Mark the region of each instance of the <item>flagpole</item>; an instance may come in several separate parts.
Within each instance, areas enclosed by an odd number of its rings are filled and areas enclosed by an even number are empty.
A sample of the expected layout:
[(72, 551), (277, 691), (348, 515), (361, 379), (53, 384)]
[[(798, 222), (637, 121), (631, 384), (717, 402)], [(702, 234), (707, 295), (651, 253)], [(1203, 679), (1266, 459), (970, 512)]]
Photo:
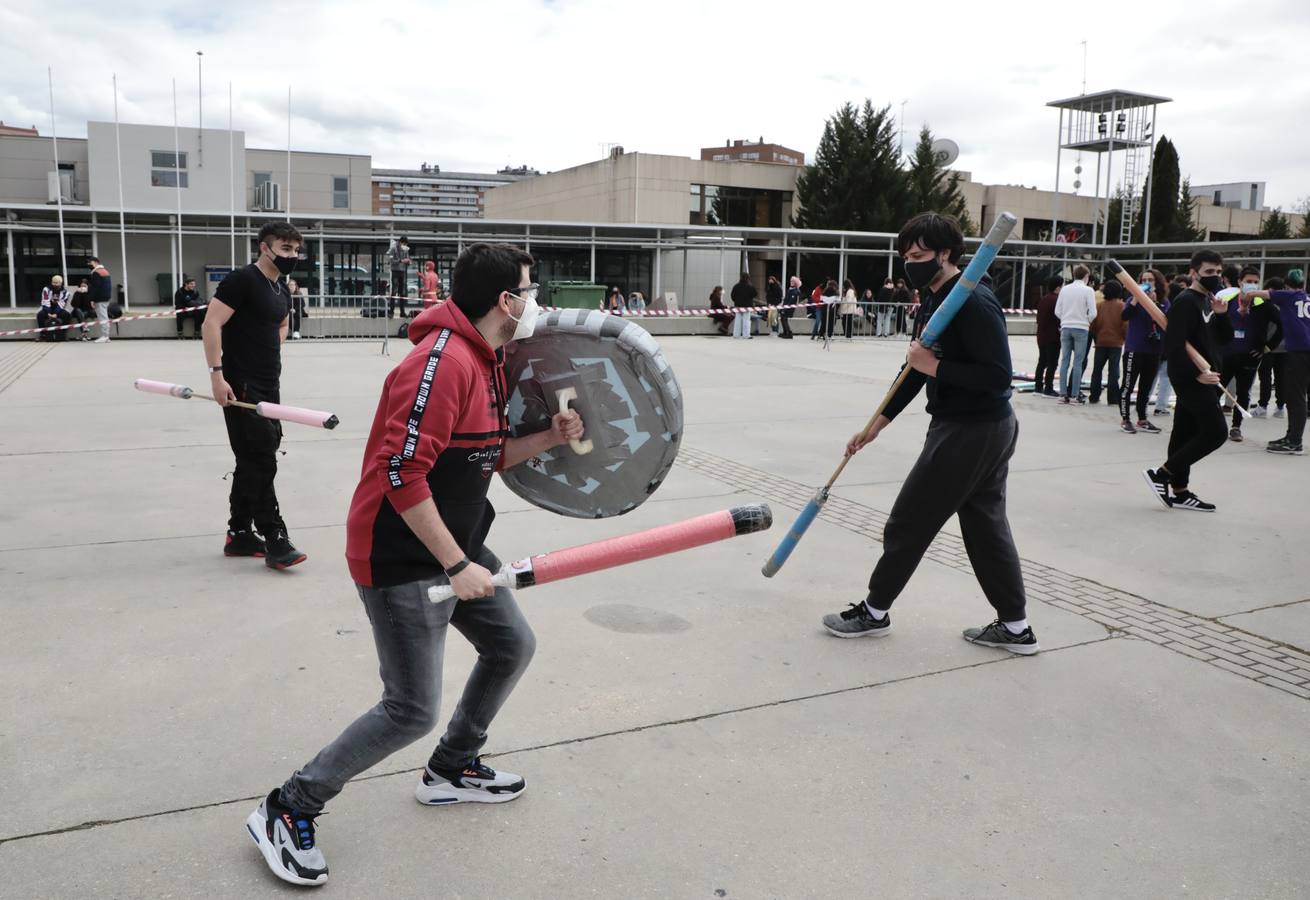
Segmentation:
[(62, 204), (62, 181), (60, 175), (56, 130), (56, 123), (53, 93), (53, 84), (52, 69), (48, 67), (48, 77), (51, 123), (51, 135), (55, 169), (58, 219), (60, 242), (60, 255), (59, 268), (65, 285), (69, 284), (67, 272), (66, 248)]
[(288, 88), (287, 113), (287, 186), (285, 202), (286, 219), (289, 223), (291, 216), (291, 88), (289, 84)]
[(230, 268), (235, 271), (236, 254), (235, 249), (236, 245), (235, 236), (235, 165), (233, 119), (232, 83), (229, 81), (229, 175), (230, 227)]
[(114, 101), (114, 113), (117, 167), (118, 196), (120, 208), (120, 240), (122, 273), (120, 283), (124, 293), (124, 310), (130, 309), (130, 291), (128, 285), (128, 265), (126, 249), (124, 193), (123, 188), (123, 177), (121, 159), (121, 145), (119, 119), (116, 72), (113, 77)]

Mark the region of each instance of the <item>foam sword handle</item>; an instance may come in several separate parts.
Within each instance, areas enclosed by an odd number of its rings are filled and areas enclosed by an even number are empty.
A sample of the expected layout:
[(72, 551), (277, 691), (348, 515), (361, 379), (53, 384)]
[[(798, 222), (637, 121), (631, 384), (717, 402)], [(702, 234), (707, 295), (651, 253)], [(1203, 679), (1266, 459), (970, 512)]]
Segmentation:
[(134, 388), (140, 391), (175, 397), (182, 399), (190, 399), (194, 393), (190, 388), (186, 386), (139, 378), (134, 381)]
[[(772, 513), (767, 503), (737, 507), (650, 529), (536, 556), (513, 563), (492, 576), (493, 585), (516, 588), (523, 588), (579, 576), (673, 553), (738, 536), (766, 530), (772, 525)], [(439, 584), (428, 589), (431, 602), (442, 602), (455, 595), (449, 584)]]

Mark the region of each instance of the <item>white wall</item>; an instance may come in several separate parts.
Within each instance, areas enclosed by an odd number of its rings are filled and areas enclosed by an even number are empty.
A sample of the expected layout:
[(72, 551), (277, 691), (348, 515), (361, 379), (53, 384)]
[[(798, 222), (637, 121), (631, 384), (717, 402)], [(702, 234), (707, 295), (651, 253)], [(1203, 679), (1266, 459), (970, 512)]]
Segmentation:
[[(0, 137), (0, 200), (19, 203), (44, 204), (49, 200), (47, 174), (55, 170), (52, 142), (49, 137), (36, 137), (9, 135)], [(64, 139), (58, 141), (60, 163), (74, 163), (74, 198), (86, 205), (89, 199), (87, 141), (83, 139)]]
[[(179, 128), (178, 147), (186, 154), (188, 185), (180, 191), (183, 212), (221, 212), (230, 209), (230, 162), (235, 161), (238, 192), (243, 177), (244, 133), (239, 131), (233, 133), (234, 153), (229, 157), (229, 134), (226, 130)], [(177, 188), (153, 186), (151, 182), (152, 162), (151, 151), (174, 152), (174, 131), (172, 127), (124, 124), (120, 126), (124, 206), (129, 209), (173, 210), (177, 202)], [(118, 153), (113, 122), (87, 122), (92, 203), (101, 208), (118, 208)], [(197, 150), (203, 142), (203, 157)]]

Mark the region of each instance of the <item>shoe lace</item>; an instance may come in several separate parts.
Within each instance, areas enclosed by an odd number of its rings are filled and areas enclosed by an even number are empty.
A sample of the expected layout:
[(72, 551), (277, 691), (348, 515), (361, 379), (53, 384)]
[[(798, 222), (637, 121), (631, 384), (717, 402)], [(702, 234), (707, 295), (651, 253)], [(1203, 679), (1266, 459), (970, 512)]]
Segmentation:
[(298, 848), (303, 851), (307, 851), (313, 849), (315, 845), (315, 833), (316, 829), (315, 820), (319, 815), (323, 815), (326, 813), (308, 814), (292, 809), (289, 814), (296, 831), (295, 836)]
[(848, 621), (854, 619), (864, 617), (869, 617), (863, 601), (851, 603), (848, 608), (840, 613), (841, 618)]

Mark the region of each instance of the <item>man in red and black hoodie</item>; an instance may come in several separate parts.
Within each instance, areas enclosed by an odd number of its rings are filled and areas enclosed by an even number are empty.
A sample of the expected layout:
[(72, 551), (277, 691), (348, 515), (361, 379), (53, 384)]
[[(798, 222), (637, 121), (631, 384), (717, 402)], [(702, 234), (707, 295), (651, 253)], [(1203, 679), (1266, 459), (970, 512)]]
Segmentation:
[[(557, 413), (548, 430), (517, 438), (508, 437), (506, 384), (502, 369), (504, 344), (531, 335), (538, 312), (535, 284), (530, 283), (531, 256), (508, 244), (476, 244), (468, 248), (455, 263), (450, 302), (424, 311), (410, 325), (407, 336), (416, 346), (385, 380), (347, 521), (347, 562), (372, 626), (383, 684), (382, 699), (268, 797), (247, 820), (247, 828), (276, 876), (295, 883), (318, 884), (327, 880), (327, 867), (315, 840), (314, 819), (350, 779), (430, 732), (437, 725), (445, 638), (451, 625), (473, 643), (479, 655), (459, 702), (416, 787), (416, 800), (431, 805), (513, 800), (526, 786), (522, 777), (488, 767), (478, 759), (490, 724), (533, 656), (536, 638), (508, 589), (493, 587), (491, 574), (501, 563), (484, 544), (495, 513), (486, 495), (492, 475), (584, 434), (576, 412)], [(428, 600), (428, 588), (449, 582), (457, 597), (437, 604)]]

